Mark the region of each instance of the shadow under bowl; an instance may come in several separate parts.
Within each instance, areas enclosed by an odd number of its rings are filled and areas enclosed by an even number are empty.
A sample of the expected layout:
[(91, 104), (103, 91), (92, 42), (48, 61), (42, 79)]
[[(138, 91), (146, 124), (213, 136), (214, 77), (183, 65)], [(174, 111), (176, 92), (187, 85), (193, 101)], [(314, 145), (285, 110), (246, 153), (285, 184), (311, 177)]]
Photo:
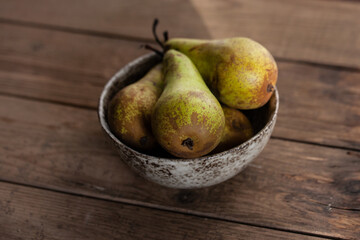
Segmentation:
[(99, 121), (106, 135), (117, 150), (122, 160), (133, 170), (146, 179), (167, 187), (184, 189), (199, 188), (211, 186), (227, 180), (235, 176), (241, 171), (262, 152), (268, 141), (274, 128), (277, 116), (279, 105), (279, 97), (277, 88), (268, 103), (260, 108), (253, 110), (242, 111), (249, 119), (253, 126), (255, 134), (252, 138), (242, 144), (228, 150), (219, 153), (207, 155), (199, 158), (187, 159), (163, 157), (158, 152), (151, 155), (140, 152), (129, 147), (120, 141), (112, 132), (107, 121), (107, 113), (108, 103), (119, 90), (132, 83), (138, 80), (143, 76), (154, 66), (162, 60), (156, 55), (152, 53), (140, 57), (131, 62), (118, 71), (108, 82), (101, 93), (98, 110)]

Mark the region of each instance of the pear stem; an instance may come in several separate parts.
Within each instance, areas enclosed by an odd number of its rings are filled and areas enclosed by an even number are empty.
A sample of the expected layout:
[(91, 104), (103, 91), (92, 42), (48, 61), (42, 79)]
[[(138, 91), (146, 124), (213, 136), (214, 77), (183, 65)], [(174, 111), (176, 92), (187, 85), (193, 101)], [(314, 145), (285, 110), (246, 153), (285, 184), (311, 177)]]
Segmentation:
[(156, 29), (159, 22), (157, 18), (155, 18), (153, 24), (152, 29), (153, 35), (156, 41), (162, 48), (163, 49), (164, 49), (164, 45), (163, 44), (159, 39), (156, 32)]
[(154, 52), (160, 56), (162, 57), (164, 56), (165, 48), (164, 44), (167, 40), (168, 42), (168, 31), (164, 31), (163, 34), (164, 39), (164, 43), (159, 40), (156, 30), (157, 26), (159, 22), (160, 21), (156, 18), (155, 17), (152, 27), (152, 32), (156, 42), (159, 44), (162, 49), (162, 51), (159, 50), (147, 44), (146, 45), (142, 45), (139, 47), (144, 47), (145, 49), (150, 50)]
[(167, 42), (169, 38), (168, 35), (168, 31), (165, 31), (163, 32), (164, 42)]
[(143, 47), (148, 50), (150, 50), (154, 52), (160, 56), (161, 57), (165, 56), (164, 55), (163, 52), (162, 52), (159, 50), (147, 44), (143, 45), (140, 46)]

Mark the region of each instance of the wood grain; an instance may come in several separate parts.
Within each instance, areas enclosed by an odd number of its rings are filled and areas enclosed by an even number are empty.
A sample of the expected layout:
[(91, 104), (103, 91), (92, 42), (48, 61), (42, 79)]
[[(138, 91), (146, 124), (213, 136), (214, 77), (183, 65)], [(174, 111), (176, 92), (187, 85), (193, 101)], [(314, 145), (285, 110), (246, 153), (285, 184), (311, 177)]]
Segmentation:
[(3, 180), (103, 198), (123, 202), (217, 218), (231, 221), (315, 234), (324, 236), (354, 239), (359, 236), (360, 222), (359, 214), (360, 208), (360, 156), (358, 152), (348, 151), (272, 139), (261, 155), (243, 172), (233, 179), (214, 187), (197, 190), (174, 190), (161, 187), (146, 181), (132, 173), (121, 161), (114, 151), (110, 149), (100, 129), (95, 111), (0, 96), (0, 159), (0, 175)]
[[(0, 47), (0, 92), (4, 93), (93, 108), (97, 107), (99, 97), (104, 85), (115, 72), (130, 61), (148, 52), (139, 48), (139, 43), (128, 41), (95, 37), (66, 33), (0, 24), (0, 38), (4, 40)], [(278, 86), (280, 94), (280, 110), (278, 122), (273, 136), (285, 138), (356, 149), (360, 149), (360, 130), (359, 126), (360, 118), (360, 72), (329, 68), (325, 67), (279, 61), (279, 75)], [(28, 36), (25, 40), (23, 36)]]
[(0, 46), (0, 76), (1, 74), (0, 92), (72, 104), (90, 107), (96, 107), (100, 93), (107, 79), (128, 62), (148, 52), (142, 49), (139, 49), (140, 43), (127, 41), (85, 36), (76, 34), (71, 34), (54, 31), (31, 29), (24, 27), (16, 27), (4, 24), (0, 24), (0, 39), (2, 39)]
[(279, 77), (277, 85), (279, 90), (280, 100), (280, 106), (277, 125), (272, 136), (294, 139), (323, 144), (350, 148), (360, 150), (360, 72), (352, 72), (307, 65), (279, 62)]
[(9, 240), (18, 239), (70, 239), (85, 239), (160, 239), (236, 239), (243, 238), (254, 239), (321, 239), (319, 238), (272, 230), (204, 218), (128, 205), (106, 201), (92, 199), (47, 191), (4, 183), (0, 183), (0, 230), (1, 238)]
[(60, 4), (55, 0), (40, 0), (36, 1), (16, 0), (2, 0), (0, 6), (0, 18), (18, 21), (26, 23), (31, 22), (44, 27), (58, 26), (66, 29), (84, 31), (88, 34), (116, 34), (120, 37), (125, 36), (152, 39), (151, 26), (153, 19), (157, 16), (161, 21), (161, 30), (169, 29), (171, 37), (214, 38), (221, 38), (237, 36), (244, 36), (252, 38), (266, 46), (276, 57), (357, 68), (360, 68), (360, 47), (359, 43), (360, 33), (360, 5), (352, 1), (314, 1), (310, 0), (300, 1), (275, 0), (271, 1), (262, 0), (250, 1), (221, 1), (199, 0), (185, 1), (181, 0), (167, 1), (127, 1), (110, 0), (102, 1), (90, 0), (85, 4), (81, 1), (64, 0)]
[(45, 30), (18, 26), (14, 26), (0, 23), (0, 37), (1, 41), (0, 48), (0, 59), (9, 62), (14, 62), (25, 65), (38, 66), (51, 70), (55, 69), (78, 74), (83, 74), (88, 76), (109, 77), (118, 69), (130, 61), (150, 51), (140, 49), (141, 42), (135, 42), (123, 40), (106, 38), (70, 33), (65, 33), (57, 31)]

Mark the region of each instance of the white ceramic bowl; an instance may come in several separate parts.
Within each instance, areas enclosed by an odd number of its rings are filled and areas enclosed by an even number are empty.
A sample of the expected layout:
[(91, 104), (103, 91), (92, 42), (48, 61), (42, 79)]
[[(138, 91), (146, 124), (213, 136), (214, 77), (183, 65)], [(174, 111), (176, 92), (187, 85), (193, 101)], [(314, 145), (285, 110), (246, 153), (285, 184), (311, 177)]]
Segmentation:
[(206, 187), (220, 183), (233, 177), (246, 167), (249, 163), (257, 157), (264, 148), (270, 137), (276, 121), (279, 104), (279, 100), (278, 91), (276, 90), (268, 103), (261, 108), (254, 110), (244, 111), (252, 123), (256, 134), (250, 139), (244, 143), (238, 146), (223, 152), (192, 159), (167, 158), (145, 154), (137, 151), (129, 147), (120, 141), (111, 131), (107, 122), (107, 109), (108, 103), (116, 93), (117, 91), (141, 78), (144, 74), (157, 64), (161, 60), (155, 54), (151, 53), (138, 58), (125, 66), (116, 73), (105, 86), (100, 98), (98, 112), (100, 123), (107, 136), (116, 148), (122, 160), (136, 172), (145, 178), (151, 181), (167, 187), (185, 189)]

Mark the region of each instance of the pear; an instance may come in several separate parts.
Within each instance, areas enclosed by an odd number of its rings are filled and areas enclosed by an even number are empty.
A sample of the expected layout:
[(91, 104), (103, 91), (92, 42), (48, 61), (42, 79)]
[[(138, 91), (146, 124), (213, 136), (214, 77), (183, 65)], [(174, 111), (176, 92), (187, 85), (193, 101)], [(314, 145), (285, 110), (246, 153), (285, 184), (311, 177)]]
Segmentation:
[(200, 74), (190, 59), (180, 52), (174, 50), (170, 50), (165, 53), (163, 61), (164, 81), (164, 89), (160, 97), (155, 106), (152, 116), (152, 130), (159, 144), (167, 151), (174, 156), (184, 158), (193, 158), (202, 156), (212, 151), (218, 144), (222, 136), (225, 123), (225, 118), (220, 104), (216, 98), (211, 92), (203, 80)]
[(225, 117), (225, 128), (219, 145), (215, 148), (214, 152), (221, 152), (229, 149), (239, 145), (251, 138), (253, 135), (253, 129), (251, 124), (247, 117), (240, 111), (236, 109), (230, 108), (226, 106), (222, 105), (223, 110)]
[(157, 144), (151, 130), (151, 114), (156, 103), (163, 89), (162, 65), (158, 64), (152, 69), (140, 80), (120, 90), (113, 98), (110, 102), (108, 108), (108, 122), (110, 127), (117, 137), (127, 145), (135, 149), (142, 151), (149, 151), (155, 148)]
[(263, 106), (270, 98), (273, 92), (277, 80), (278, 72), (276, 63), (270, 52), (260, 44), (248, 38), (232, 38), (221, 40), (203, 40), (174, 38), (167, 41), (165, 45), (165, 49), (175, 49), (185, 54), (191, 59), (210, 88), (215, 95), (220, 101), (228, 106), (239, 109), (254, 109)]

